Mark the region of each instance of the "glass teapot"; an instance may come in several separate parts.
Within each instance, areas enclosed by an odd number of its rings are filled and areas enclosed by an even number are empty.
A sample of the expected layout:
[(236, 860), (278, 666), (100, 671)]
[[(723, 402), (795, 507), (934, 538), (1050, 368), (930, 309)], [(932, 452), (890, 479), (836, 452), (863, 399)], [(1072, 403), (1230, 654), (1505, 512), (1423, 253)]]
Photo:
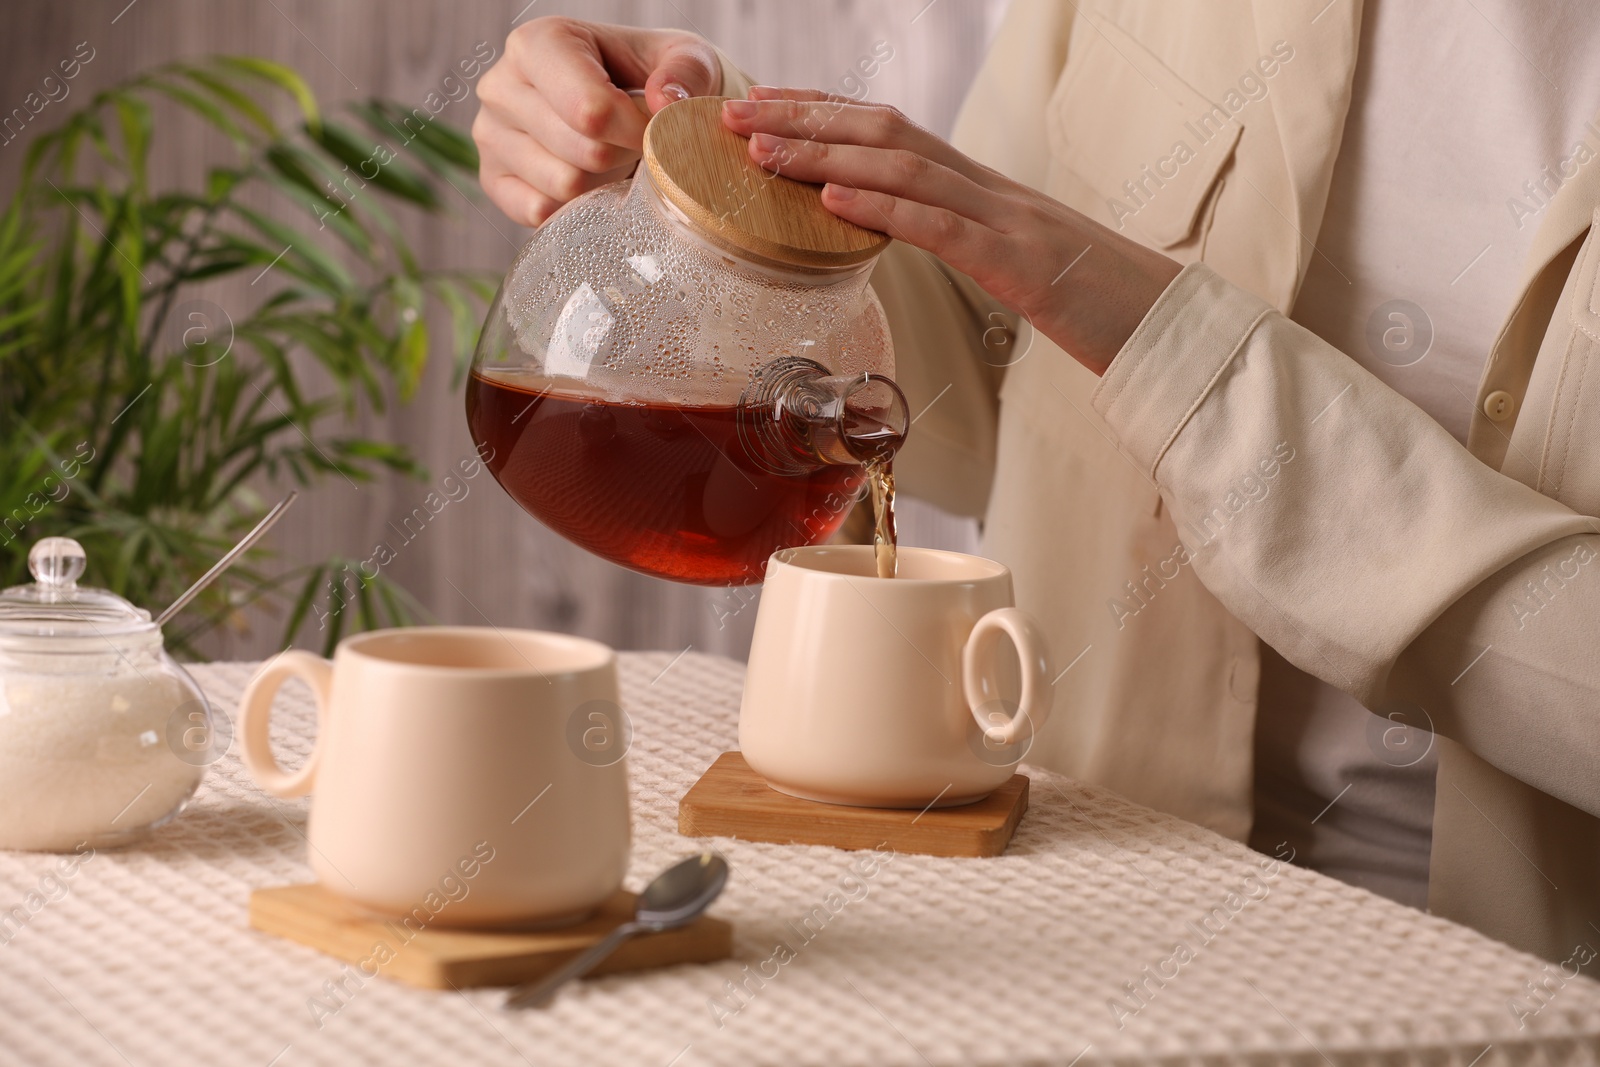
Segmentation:
[(908, 428), (905, 399), (892, 380), (893, 352), (884, 313), (867, 279), (888, 238), (839, 219), (822, 207), (819, 188), (766, 172), (748, 159), (747, 142), (721, 125), (721, 97), (674, 102), (655, 115), (645, 133), (642, 164), (632, 179), (601, 187), (571, 201), (541, 226), (518, 256), (490, 307), (465, 395), (469, 427), (488, 468), (513, 498), (550, 528), (598, 555), (641, 572), (682, 582), (729, 586), (760, 581), (772, 551), (825, 540), (841, 523), (862, 487), (867, 465), (890, 460)]
[(177, 815), (193, 796), (208, 766), (227, 750), (229, 735), (217, 737), (206, 697), (190, 677), (164, 650), (161, 631), (148, 612), (109, 592), (77, 585), (87, 561), (83, 548), (73, 539), (49, 536), (34, 544), (27, 560), (35, 582), (0, 590), (0, 848), (57, 851), (128, 844)]

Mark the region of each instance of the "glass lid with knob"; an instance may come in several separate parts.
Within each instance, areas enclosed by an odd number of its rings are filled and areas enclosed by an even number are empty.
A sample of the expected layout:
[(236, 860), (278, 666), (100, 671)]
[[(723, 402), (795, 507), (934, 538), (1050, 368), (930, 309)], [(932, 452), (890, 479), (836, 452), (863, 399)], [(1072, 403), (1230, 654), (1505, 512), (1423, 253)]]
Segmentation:
[(746, 141), (721, 125), (721, 98), (696, 98), (671, 104), (655, 115), (645, 133), (643, 162), (633, 179), (597, 189), (567, 204), (539, 228), (514, 263), (488, 313), (466, 394), (469, 426), (487, 465), (510, 495), (543, 523), (592, 552), (645, 573), (684, 582), (725, 585), (760, 581), (772, 551), (824, 540), (839, 527), (862, 487), (867, 465), (887, 463), (908, 429), (905, 400), (893, 382), (893, 352), (885, 316), (867, 278), (888, 238), (839, 219), (822, 206), (819, 188), (766, 172), (749, 159)]
[(39, 639), (89, 639), (103, 644), (112, 638), (160, 634), (149, 612), (108, 591), (77, 585), (87, 564), (86, 552), (76, 540), (62, 537), (46, 537), (37, 542), (29, 552), (28, 565), (35, 582), (0, 590), (0, 647), (46, 649)]

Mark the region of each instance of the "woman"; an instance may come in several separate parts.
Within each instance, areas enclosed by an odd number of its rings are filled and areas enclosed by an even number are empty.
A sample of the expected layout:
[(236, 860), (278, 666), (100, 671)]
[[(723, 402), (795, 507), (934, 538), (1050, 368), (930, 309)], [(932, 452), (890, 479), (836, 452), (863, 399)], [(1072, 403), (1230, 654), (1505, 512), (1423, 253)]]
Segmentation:
[(1298, 0), (1174, 6), (1151, 0), (1082, 5), (1015, 0), (948, 144), (883, 107), (752, 85), (724, 56), (694, 35), (546, 19), (520, 26), (483, 84), (476, 126), (485, 190), (513, 220), (535, 226), (569, 198), (632, 170), (645, 121), (622, 89), (643, 86), (652, 112), (683, 95), (726, 94), (723, 118), (761, 165), (818, 184), (835, 214), (898, 238), (873, 275), (896, 337), (899, 380), (922, 417), (896, 469), (907, 491), (985, 520), (985, 552), (1014, 569), (1020, 605), (1041, 617), (1067, 669), (1058, 681), (1057, 719), (1030, 758), (1460, 922), (1556, 960), (1600, 925), (1600, 508), (1600, 241), (1590, 231), (1600, 200), (1600, 64), (1600, 18), (1575, 0), (1531, 11), (1508, 0), (1482, 0), (1452, 22), (1396, 0)]

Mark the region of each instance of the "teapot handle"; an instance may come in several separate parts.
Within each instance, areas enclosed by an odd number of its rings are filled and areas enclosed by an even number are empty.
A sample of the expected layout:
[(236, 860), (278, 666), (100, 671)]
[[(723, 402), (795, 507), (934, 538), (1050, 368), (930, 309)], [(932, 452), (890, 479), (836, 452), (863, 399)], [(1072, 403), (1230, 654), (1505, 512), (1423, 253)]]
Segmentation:
[[(1013, 606), (991, 610), (979, 619), (964, 645), (962, 657), (962, 670), (964, 694), (974, 719), (984, 734), (985, 744), (992, 746), (1009, 746), (1025, 740), (1030, 744), (1050, 714), (1054, 696), (1049, 649), (1040, 627), (1033, 617)], [(1017, 711), (1008, 719), (999, 711), (990, 668), (996, 641), (1003, 635), (1008, 637), (1014, 646), (1021, 667), (1022, 685)], [(1026, 747), (1018, 758), (1026, 754)]]
[[(331, 661), (307, 652), (296, 650), (286, 652), (270, 661), (248, 684), (240, 699), (240, 735), (243, 761), (259, 785), (268, 793), (287, 799), (305, 795), (311, 790), (327, 730), (333, 668)], [(294, 773), (284, 772), (271, 751), (269, 727), (273, 701), (282, 683), (292, 677), (303, 681), (311, 688), (317, 707), (318, 729), (317, 743), (301, 768)]]

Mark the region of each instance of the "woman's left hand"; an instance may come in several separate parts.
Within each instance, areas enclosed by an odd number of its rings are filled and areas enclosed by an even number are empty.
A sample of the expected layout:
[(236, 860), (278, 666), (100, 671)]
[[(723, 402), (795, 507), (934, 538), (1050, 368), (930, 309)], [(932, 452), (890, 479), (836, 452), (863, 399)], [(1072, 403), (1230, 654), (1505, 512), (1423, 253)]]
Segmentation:
[(757, 164), (795, 179), (824, 184), (823, 203), (835, 215), (924, 249), (968, 276), (1094, 372), (1101, 375), (1180, 268), (1178, 264), (1041, 193), (971, 159), (890, 107), (861, 103), (815, 91), (754, 87), (747, 101), (727, 101), (722, 118), (729, 130), (750, 137), (750, 156)]

